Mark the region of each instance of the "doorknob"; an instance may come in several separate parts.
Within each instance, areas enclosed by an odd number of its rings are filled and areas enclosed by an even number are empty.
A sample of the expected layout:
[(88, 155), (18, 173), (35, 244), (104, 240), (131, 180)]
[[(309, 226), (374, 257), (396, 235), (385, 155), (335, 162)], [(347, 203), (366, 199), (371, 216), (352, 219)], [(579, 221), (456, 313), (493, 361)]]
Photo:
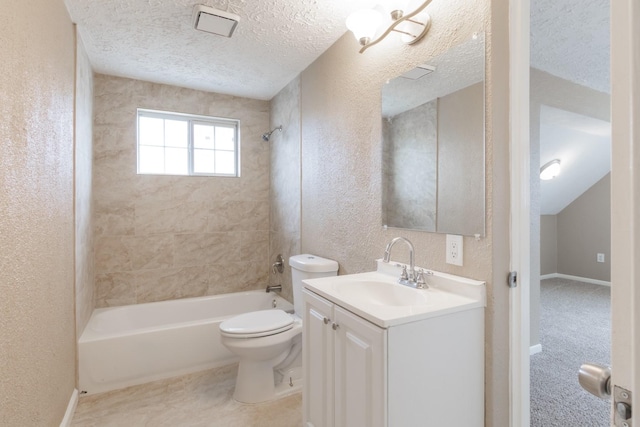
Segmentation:
[(606, 398), (611, 395), (611, 386), (610, 382), (611, 376), (611, 368), (608, 366), (590, 363), (585, 363), (580, 366), (578, 377), (580, 385), (587, 391), (597, 397)]
[[(611, 374), (611, 368), (608, 366), (590, 363), (586, 363), (580, 366), (578, 378), (580, 385), (587, 391), (596, 396), (602, 398), (606, 398), (612, 395)], [(614, 425), (617, 427), (632, 427), (632, 423), (631, 392), (616, 385), (613, 389), (614, 409)]]

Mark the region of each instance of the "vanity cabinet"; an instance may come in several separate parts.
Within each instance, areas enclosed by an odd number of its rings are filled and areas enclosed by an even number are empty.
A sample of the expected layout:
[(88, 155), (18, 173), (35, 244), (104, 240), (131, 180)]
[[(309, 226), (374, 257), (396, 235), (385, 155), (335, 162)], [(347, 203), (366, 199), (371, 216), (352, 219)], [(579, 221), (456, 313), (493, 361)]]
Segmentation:
[(378, 327), (317, 295), (304, 290), (305, 311), (303, 339), (305, 343), (303, 349), (305, 380), (303, 396), (305, 427), (355, 426), (385, 427), (385, 398), (386, 330)]
[(479, 427), (484, 426), (484, 308), (480, 307), (431, 317), (426, 319), (383, 327), (374, 324), (341, 306), (339, 300), (333, 301), (304, 288), (303, 368), (305, 375), (303, 390), (303, 427)]

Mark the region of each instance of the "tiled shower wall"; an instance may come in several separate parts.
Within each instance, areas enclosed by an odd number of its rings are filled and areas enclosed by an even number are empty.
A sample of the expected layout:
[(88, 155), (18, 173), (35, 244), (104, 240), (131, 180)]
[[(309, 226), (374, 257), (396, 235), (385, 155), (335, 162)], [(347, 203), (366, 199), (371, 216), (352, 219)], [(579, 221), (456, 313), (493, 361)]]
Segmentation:
[[(269, 127), (269, 102), (205, 92), (98, 74), (94, 81), (94, 170), (96, 307), (122, 305), (257, 289), (265, 286), (269, 279), (269, 146), (260, 137)], [(136, 108), (143, 108), (239, 119), (241, 124), (241, 177), (185, 177), (154, 175), (136, 175)]]
[(93, 162), (92, 131), (93, 115), (92, 111), (93, 101), (93, 76), (92, 69), (81, 38), (77, 33), (76, 40), (76, 71), (75, 122), (76, 126), (75, 137), (75, 248), (76, 331), (79, 338), (90, 317), (94, 306), (94, 247), (93, 224), (92, 172)]
[(301, 177), (300, 160), (300, 80), (298, 76), (276, 95), (271, 102), (271, 128), (282, 125), (284, 130), (273, 132), (271, 139), (271, 220), (270, 243), (270, 261), (274, 262), (278, 254), (282, 254), (285, 262), (285, 268), (282, 275), (271, 274), (270, 283), (283, 285), (282, 296), (293, 302), (291, 272), (288, 261), (289, 257), (300, 253), (300, 181)]

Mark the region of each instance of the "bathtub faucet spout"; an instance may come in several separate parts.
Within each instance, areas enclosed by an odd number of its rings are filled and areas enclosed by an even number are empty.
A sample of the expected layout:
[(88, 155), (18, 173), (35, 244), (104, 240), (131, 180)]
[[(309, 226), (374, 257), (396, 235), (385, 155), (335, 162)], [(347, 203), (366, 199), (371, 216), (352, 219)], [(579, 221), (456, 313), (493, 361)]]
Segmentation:
[(266, 292), (268, 293), (272, 291), (278, 291), (278, 292), (282, 291), (282, 285), (268, 285), (266, 288)]

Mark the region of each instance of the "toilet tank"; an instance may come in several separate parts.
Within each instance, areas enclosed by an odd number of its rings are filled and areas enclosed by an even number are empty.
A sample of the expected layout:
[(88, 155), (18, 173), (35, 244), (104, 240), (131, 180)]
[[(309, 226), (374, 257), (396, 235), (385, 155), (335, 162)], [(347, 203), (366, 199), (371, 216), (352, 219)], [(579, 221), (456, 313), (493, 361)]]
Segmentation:
[(302, 254), (293, 256), (289, 258), (289, 264), (292, 270), (292, 279), (294, 306), (295, 312), (298, 316), (302, 316), (303, 308), (302, 293), (303, 285), (302, 280), (333, 276), (337, 275), (339, 265), (336, 261), (309, 254)]

